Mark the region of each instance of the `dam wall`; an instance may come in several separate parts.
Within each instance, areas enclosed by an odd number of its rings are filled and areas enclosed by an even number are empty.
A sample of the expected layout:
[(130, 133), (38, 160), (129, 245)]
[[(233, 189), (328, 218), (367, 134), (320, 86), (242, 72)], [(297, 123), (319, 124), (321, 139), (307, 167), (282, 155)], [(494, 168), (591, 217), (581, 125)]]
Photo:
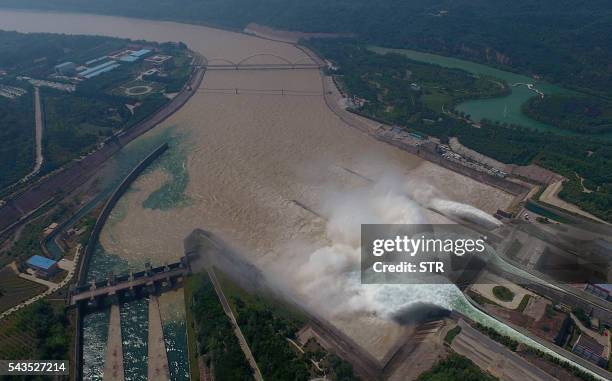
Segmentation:
[(168, 144), (164, 143), (153, 151), (130, 172), (112, 194), (105, 204), (97, 219), (87, 243), (79, 269), (77, 286), (81, 286), (85, 284), (86, 280), (86, 273), (97, 242), (101, 231), (107, 219), (117, 202), (137, 177), (156, 159), (168, 149)]
[[(101, 231), (107, 219), (116, 203), (129, 187), (134, 180), (156, 159), (168, 149), (168, 144), (164, 143), (153, 151), (130, 172), (116, 189), (107, 201), (97, 219), (86, 246), (79, 267), (76, 286), (83, 286), (86, 282), (86, 273), (97, 242)], [(77, 305), (75, 314), (76, 328), (74, 355), (73, 359), (75, 379), (82, 380), (83, 339), (83, 320), (85, 313), (84, 307)]]

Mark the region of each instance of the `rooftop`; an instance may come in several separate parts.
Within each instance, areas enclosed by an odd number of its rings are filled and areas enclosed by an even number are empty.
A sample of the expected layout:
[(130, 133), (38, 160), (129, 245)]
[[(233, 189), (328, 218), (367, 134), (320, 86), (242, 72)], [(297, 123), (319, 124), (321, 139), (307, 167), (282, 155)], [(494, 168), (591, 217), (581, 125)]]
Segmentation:
[(55, 68), (59, 69), (64, 68), (72, 67), (76, 65), (72, 62), (68, 61), (69, 62), (64, 62), (55, 66)]
[(595, 284), (595, 286), (608, 292), (612, 292), (612, 284)]
[(34, 255), (28, 259), (27, 264), (33, 266), (44, 269), (48, 269), (50, 268), (57, 263), (57, 262), (48, 258), (38, 255)]
[(590, 336), (583, 334), (581, 334), (578, 339), (574, 346), (574, 347), (580, 347), (584, 348), (589, 351), (598, 356), (602, 356), (604, 351), (604, 347), (598, 342)]
[(133, 56), (137, 57), (141, 57), (152, 52), (150, 49), (142, 49), (131, 53), (130, 55)]

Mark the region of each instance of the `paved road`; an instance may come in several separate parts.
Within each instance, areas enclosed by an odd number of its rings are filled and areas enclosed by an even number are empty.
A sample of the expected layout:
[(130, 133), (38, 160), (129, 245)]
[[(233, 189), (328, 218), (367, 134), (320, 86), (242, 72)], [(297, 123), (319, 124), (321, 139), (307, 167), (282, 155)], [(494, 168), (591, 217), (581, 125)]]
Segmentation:
[(453, 340), (451, 348), (458, 353), (470, 359), (479, 367), (487, 371), (502, 381), (522, 381), (526, 380), (541, 381), (555, 381), (556, 379), (539, 368), (514, 353), (502, 345), (494, 341), (470, 326), (461, 319), (458, 324), (462, 329), (460, 334)]
[(32, 174), (37, 174), (43, 164), (42, 143), (43, 128), (44, 126), (42, 108), (41, 100), (40, 95), (40, 91), (39, 87), (35, 87), (35, 124), (36, 126), (35, 130), (36, 150), (36, 161), (34, 169)]

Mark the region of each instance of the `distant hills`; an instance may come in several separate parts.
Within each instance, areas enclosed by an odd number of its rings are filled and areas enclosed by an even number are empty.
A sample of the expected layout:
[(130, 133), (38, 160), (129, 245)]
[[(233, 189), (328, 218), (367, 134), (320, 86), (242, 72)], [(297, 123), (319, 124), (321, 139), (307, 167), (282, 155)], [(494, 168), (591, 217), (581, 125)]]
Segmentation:
[(279, 28), (311, 32), (343, 32), (356, 34), (362, 41), (388, 47), (409, 48), (468, 59), (540, 77), (585, 92), (607, 97), (612, 97), (612, 23), (612, 1), (603, 0), (384, 0), (192, 0), (0, 0), (0, 6), (35, 9), (77, 11), (156, 19), (174, 20), (240, 29), (252, 22)]

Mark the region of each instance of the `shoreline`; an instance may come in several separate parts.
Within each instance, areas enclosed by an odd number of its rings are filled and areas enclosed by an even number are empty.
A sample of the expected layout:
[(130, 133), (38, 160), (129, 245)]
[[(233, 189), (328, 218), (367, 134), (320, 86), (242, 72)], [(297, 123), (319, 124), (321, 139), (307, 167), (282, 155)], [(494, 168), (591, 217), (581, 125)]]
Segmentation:
[(190, 50), (194, 57), (192, 72), (189, 79), (179, 94), (158, 110), (137, 124), (126, 130), (122, 131), (108, 139), (103, 147), (90, 154), (81, 160), (73, 160), (64, 167), (52, 173), (5, 199), (5, 203), (0, 208), (0, 237), (26, 221), (37, 210), (43, 205), (55, 199), (63, 197), (95, 176), (96, 171), (100, 166), (117, 153), (127, 144), (160, 124), (182, 108), (196, 92), (202, 82), (205, 71), (200, 64), (202, 56), (195, 52)]
[[(443, 159), (435, 153), (435, 149), (422, 144), (421, 148), (412, 146), (378, 135), (375, 131), (384, 126), (391, 128), (393, 127), (361, 115), (354, 113), (340, 107), (337, 101), (334, 97), (342, 95), (332, 76), (328, 76), (321, 73), (321, 79), (323, 90), (325, 103), (328, 109), (332, 112), (346, 124), (377, 140), (381, 141), (407, 152), (434, 164), (477, 181), (486, 185), (494, 187), (521, 199), (530, 192), (530, 188), (504, 179), (497, 178), (482, 172), (477, 171), (460, 164), (455, 164)], [(325, 63), (317, 54), (310, 49), (297, 43), (293, 45), (302, 51), (318, 64), (324, 65)]]

